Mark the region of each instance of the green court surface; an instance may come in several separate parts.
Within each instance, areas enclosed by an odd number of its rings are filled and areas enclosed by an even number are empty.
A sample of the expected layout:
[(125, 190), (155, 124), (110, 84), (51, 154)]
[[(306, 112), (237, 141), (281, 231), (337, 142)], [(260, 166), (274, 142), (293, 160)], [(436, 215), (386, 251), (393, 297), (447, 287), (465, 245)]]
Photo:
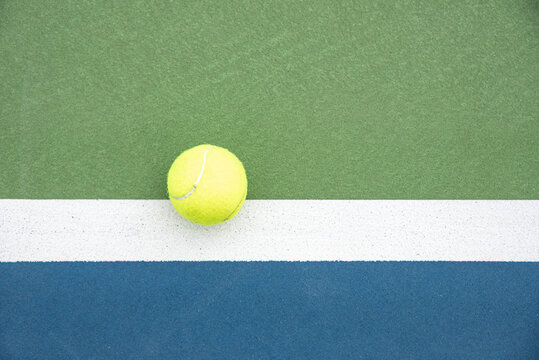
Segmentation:
[(175, 156), (188, 147), (207, 142), (229, 148), (243, 160), (248, 173), (250, 199), (539, 199), (539, 9), (536, 1), (253, 1), (151, 2), (127, 0), (95, 3), (84, 1), (0, 1), (0, 198), (68, 198), (166, 199), (166, 173)]

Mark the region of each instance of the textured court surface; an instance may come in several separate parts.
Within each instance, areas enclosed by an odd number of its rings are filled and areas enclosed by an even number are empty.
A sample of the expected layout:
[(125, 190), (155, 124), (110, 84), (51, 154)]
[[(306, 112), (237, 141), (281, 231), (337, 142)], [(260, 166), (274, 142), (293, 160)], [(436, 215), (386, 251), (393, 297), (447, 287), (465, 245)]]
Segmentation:
[[(180, 1), (155, 4), (143, 1), (0, 1), (0, 359), (281, 359), (539, 359), (539, 210), (539, 100), (539, 8), (536, 1), (320, 1)], [(199, 229), (182, 221), (166, 203), (166, 171), (180, 151), (203, 142), (230, 148), (245, 164), (249, 181), (248, 206), (230, 223), (215, 229)], [(343, 262), (254, 262), (249, 260), (354, 260)], [(372, 207), (354, 200), (406, 200)], [(83, 199), (116, 199), (108, 209)], [(343, 207), (334, 208), (321, 200), (343, 200)], [(275, 200), (298, 200), (276, 210)], [(459, 206), (442, 200), (465, 199)], [(39, 199), (52, 199), (41, 210)], [(206, 259), (247, 261), (199, 262)], [(123, 207), (133, 200), (142, 201), (133, 207)], [(420, 206), (415, 200), (434, 200)]]
[(226, 223), (208, 227), (201, 227), (179, 217), (169, 200), (9, 200), (0, 200), (0, 216), (2, 220), (3, 240), (0, 244), (0, 262), (35, 261), (490, 261), (522, 262), (539, 260), (539, 201), (449, 200), (443, 201), (399, 200), (247, 200), (239, 216)]
[(283, 358), (318, 359), (537, 359), (539, 330), (537, 321), (539, 270), (537, 263), (516, 263), (346, 262), (272, 263), (196, 262), (157, 263), (121, 262), (117, 263), (18, 263), (0, 264), (0, 346), (6, 359), (34, 358), (47, 359), (126, 359), (228, 358), (276, 359)]
[(500, 199), (538, 198), (539, 98), (539, 9), (535, 1), (302, 1), (251, 2), (243, 1), (168, 2), (159, 5), (127, 0), (97, 4), (79, 1), (3, 1), (0, 5), (0, 108), (2, 131), (0, 135), (0, 198), (166, 198), (163, 182), (169, 165), (181, 150), (206, 142), (230, 148), (245, 162), (250, 182), (250, 199)]

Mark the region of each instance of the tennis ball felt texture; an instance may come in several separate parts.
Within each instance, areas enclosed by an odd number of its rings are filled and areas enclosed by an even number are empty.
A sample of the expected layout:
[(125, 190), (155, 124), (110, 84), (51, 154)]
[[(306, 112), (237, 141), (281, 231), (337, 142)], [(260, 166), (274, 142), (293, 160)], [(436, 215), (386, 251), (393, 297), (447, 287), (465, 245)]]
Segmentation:
[(245, 201), (247, 193), (247, 180), (245, 170), (239, 159), (227, 149), (213, 145), (203, 144), (187, 150), (175, 159), (168, 173), (167, 181), (169, 198), (176, 210), (185, 218), (193, 222), (204, 225), (211, 225), (227, 221), (237, 214)]

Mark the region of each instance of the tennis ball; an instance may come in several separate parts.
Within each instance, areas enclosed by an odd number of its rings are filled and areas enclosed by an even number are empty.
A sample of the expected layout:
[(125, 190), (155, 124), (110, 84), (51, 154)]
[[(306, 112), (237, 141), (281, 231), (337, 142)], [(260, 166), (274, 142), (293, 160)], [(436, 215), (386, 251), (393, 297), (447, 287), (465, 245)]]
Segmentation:
[(169, 171), (167, 181), (169, 198), (176, 210), (185, 218), (193, 222), (204, 225), (211, 225), (227, 221), (237, 214), (245, 201), (247, 192), (247, 179), (243, 165), (236, 156), (224, 148), (212, 145), (205, 144), (188, 149), (176, 158)]

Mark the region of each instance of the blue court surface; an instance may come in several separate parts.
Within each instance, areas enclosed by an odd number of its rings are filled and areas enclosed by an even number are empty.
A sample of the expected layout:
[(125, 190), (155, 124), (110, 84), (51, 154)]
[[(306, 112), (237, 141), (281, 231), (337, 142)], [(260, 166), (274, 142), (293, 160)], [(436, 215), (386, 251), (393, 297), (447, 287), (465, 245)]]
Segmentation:
[(539, 263), (465, 262), (89, 262), (55, 262), (49, 263), (0, 263), (0, 346), (2, 359), (168, 359), (173, 358), (236, 359), (537, 359), (539, 355)]

